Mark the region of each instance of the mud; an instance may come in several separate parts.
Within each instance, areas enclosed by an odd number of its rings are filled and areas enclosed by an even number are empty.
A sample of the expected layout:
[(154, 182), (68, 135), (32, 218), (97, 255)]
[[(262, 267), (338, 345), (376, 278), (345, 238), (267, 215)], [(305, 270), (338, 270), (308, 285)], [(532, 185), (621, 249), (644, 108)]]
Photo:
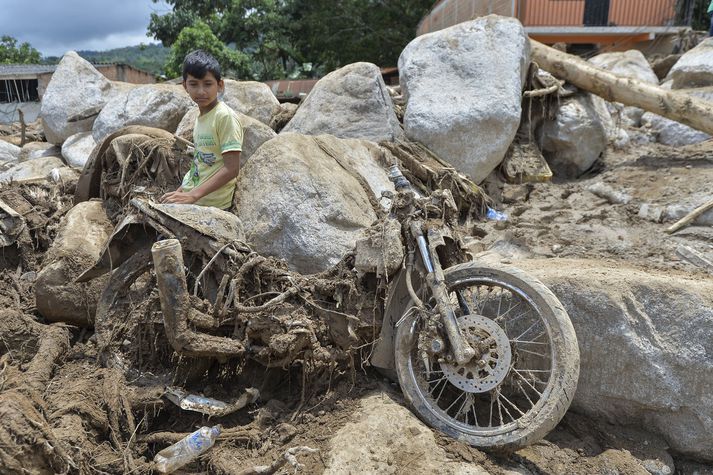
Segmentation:
[[(363, 447), (370, 430), (344, 432), (343, 428), (367, 427), (373, 419), (389, 423), (395, 412), (390, 404), (403, 405), (398, 389), (366, 364), (378, 303), (384, 292), (378, 285), (365, 286), (353, 275), (354, 256), (349, 256), (334, 270), (296, 282), (299, 291), (286, 302), (246, 316), (221, 303), (261, 306), (291, 287), (284, 263), (249, 255), (209, 286), (211, 298), (191, 300), (192, 307), (219, 320), (212, 334), (237, 337), (257, 349), (251, 359), (196, 359), (178, 357), (166, 339), (152, 273), (143, 271), (95, 330), (48, 323), (38, 314), (34, 300), (34, 278), (44, 265), (61, 217), (71, 208), (74, 189), (56, 185), (15, 185), (0, 191), (0, 196), (25, 215), (29, 227), (15, 245), (3, 248), (0, 258), (0, 308), (0, 340), (0, 463), (5, 473), (150, 473), (153, 455), (201, 425), (222, 424), (225, 430), (215, 447), (186, 468), (186, 472), (241, 473), (250, 467), (273, 464), (291, 447), (306, 446), (320, 451), (296, 456), (305, 473), (416, 473), (450, 467), (454, 473), (528, 474), (655, 473), (713, 473), (713, 465), (682, 459), (646, 428), (609, 425), (570, 412), (545, 440), (511, 454), (485, 453), (434, 433), (416, 419), (403, 419), (405, 430), (394, 430), (384, 447)], [(674, 269), (707, 278), (703, 270), (675, 256), (676, 245), (686, 244), (710, 256), (713, 236), (710, 226), (692, 226), (670, 237), (664, 231), (666, 225), (639, 216), (641, 203), (664, 206), (690, 202), (691, 198), (709, 190), (713, 175), (713, 141), (678, 150), (660, 146), (609, 153), (591, 176), (576, 181), (515, 185), (495, 181), (489, 189), (497, 207), (510, 215), (507, 221), (466, 224), (470, 250), (504, 261), (524, 256), (569, 257), (625, 262), (640, 269)], [(169, 383), (228, 402), (248, 387), (259, 388), (261, 399), (244, 410), (217, 420), (181, 410), (160, 395)], [(591, 184), (602, 182), (633, 197), (628, 204), (614, 204), (587, 191)], [(338, 453), (350, 445), (364, 451), (364, 458), (338, 464)], [(190, 291), (207, 261), (188, 262)], [(286, 464), (279, 473), (292, 473), (295, 469)], [(375, 398), (388, 398), (388, 403), (374, 405)]]

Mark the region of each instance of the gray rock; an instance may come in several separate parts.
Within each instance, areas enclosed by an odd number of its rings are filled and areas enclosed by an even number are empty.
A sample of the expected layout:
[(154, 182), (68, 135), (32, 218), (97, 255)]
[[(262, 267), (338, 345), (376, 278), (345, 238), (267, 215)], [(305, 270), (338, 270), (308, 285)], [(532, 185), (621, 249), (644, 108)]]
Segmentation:
[(102, 107), (106, 102), (106, 98), (111, 89), (111, 83), (87, 61), (74, 52), (70, 51), (64, 55), (52, 77), (43, 96), (40, 114), (47, 141), (58, 145), (72, 135), (77, 133), (91, 130), (95, 117), (72, 123), (67, 123), (68, 119), (88, 109), (95, 107)]
[(61, 153), (61, 148), (54, 144), (47, 142), (27, 142), (22, 148), (19, 158), (20, 161), (50, 156), (59, 156)]
[(61, 159), (57, 157), (43, 157), (25, 161), (15, 164), (0, 174), (0, 183), (5, 183), (23, 181), (28, 181), (50, 179), (49, 175), (52, 170), (58, 168), (66, 168)]
[(17, 161), (20, 158), (21, 148), (17, 146), (3, 140), (0, 140), (0, 163)]
[(142, 125), (174, 132), (185, 113), (194, 105), (182, 86), (154, 84), (124, 89), (114, 94), (101, 111), (96, 120), (92, 129), (94, 140), (98, 143), (109, 134), (129, 125)]
[(713, 281), (690, 278), (687, 274), (672, 275), (668, 273), (628, 268), (619, 264), (608, 266), (588, 261), (557, 259), (521, 261), (516, 264), (541, 279), (557, 296), (567, 310), (577, 334), (581, 359), (579, 383), (572, 407), (588, 415), (619, 424), (641, 426), (664, 437), (671, 448), (680, 453), (707, 460), (713, 460), (713, 445), (709, 442), (713, 429), (713, 346)]
[[(659, 80), (645, 56), (638, 50), (630, 50), (623, 52), (613, 52), (600, 54), (590, 59), (589, 62), (598, 67), (604, 69), (622, 77), (634, 79), (651, 84), (658, 85)], [(638, 127), (644, 110), (636, 107), (625, 107), (619, 103), (611, 104), (610, 111), (613, 114), (618, 114), (624, 122), (634, 127)]]
[(296, 134), (281, 134), (262, 145), (249, 161), (239, 176), (237, 190), (239, 204), (238, 212), (245, 228), (248, 241), (260, 253), (286, 259), (291, 269), (306, 274), (314, 273), (330, 268), (352, 249), (377, 216), (373, 206), (383, 190), (394, 191), (386, 173), (377, 163), (381, 150), (377, 145), (367, 141), (339, 139), (332, 136), (307, 136)]
[(252, 81), (237, 81), (224, 79), (225, 89), (223, 97), (224, 102), (236, 111), (251, 117), (267, 125), (269, 125), (274, 112), (279, 108), (279, 102), (268, 86), (263, 83)]
[(68, 165), (75, 168), (82, 169), (93, 150), (96, 145), (96, 143), (91, 132), (81, 132), (70, 137), (64, 142), (61, 149), (61, 153)]
[(515, 135), (521, 119), (521, 95), (526, 72), (529, 65), (529, 41), (520, 22), (512, 18), (490, 15), (416, 38), (404, 49), (399, 60), (400, 80), (404, 97), (407, 103), (404, 119), (405, 132), (409, 138), (422, 143), (457, 169), (479, 183), (492, 172), (503, 159)]
[[(240, 160), (242, 169), (247, 161), (260, 146), (265, 142), (273, 138), (277, 135), (272, 129), (263, 123), (244, 114), (236, 112), (243, 127), (244, 138)], [(199, 114), (199, 109), (196, 107), (187, 112), (178, 126), (175, 134), (189, 141), (193, 141), (193, 132), (195, 121)]]
[(113, 228), (101, 201), (86, 201), (78, 204), (69, 211), (60, 224), (60, 229), (48, 252), (43, 268), (37, 276), (34, 288), (38, 311), (43, 317), (54, 322), (67, 322), (75, 325), (90, 326), (93, 322), (97, 300), (109, 276), (92, 280), (87, 283), (72, 283), (78, 276), (97, 261)]
[(673, 79), (673, 89), (678, 89), (708, 86), (713, 86), (713, 38), (707, 38), (694, 48), (686, 52), (676, 63), (671, 69), (666, 79)]
[(637, 50), (630, 50), (623, 52), (612, 52), (600, 54), (588, 60), (593, 65), (611, 72), (621, 77), (632, 78), (641, 81), (653, 84), (658, 84), (659, 80), (648, 61), (641, 51)]
[[(704, 132), (692, 128), (686, 125), (655, 114), (647, 111), (641, 118), (641, 124), (643, 129), (656, 138), (657, 142), (662, 144), (676, 147), (698, 143), (708, 140), (711, 136)], [(713, 90), (708, 89), (698, 90), (688, 90), (687, 93), (693, 96), (702, 98), (713, 103)]]
[(361, 62), (348, 65), (329, 74), (318, 82), (296, 112), (293, 118), (281, 132), (293, 132), (308, 135), (330, 134), (340, 138), (354, 138), (375, 141), (391, 141), (404, 135), (393, 107), (393, 104), (379, 69), (375, 64)]
[(556, 120), (546, 121), (542, 126), (539, 135), (540, 145), (544, 155), (553, 172), (557, 175), (571, 177), (575, 177), (588, 170), (606, 149), (608, 142), (608, 132), (602, 117), (608, 111), (597, 106), (596, 100), (589, 94), (579, 94), (563, 100), (557, 112)]

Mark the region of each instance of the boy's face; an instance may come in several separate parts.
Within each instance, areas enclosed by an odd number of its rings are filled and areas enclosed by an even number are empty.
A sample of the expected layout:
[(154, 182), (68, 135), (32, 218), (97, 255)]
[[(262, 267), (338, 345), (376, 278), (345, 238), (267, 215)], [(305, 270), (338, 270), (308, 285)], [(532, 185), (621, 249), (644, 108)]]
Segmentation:
[(186, 80), (183, 81), (183, 86), (193, 101), (200, 107), (205, 107), (209, 106), (215, 102), (219, 93), (223, 91), (224, 87), (223, 80), (217, 81), (214, 75), (209, 71), (204, 77), (200, 79), (188, 74)]

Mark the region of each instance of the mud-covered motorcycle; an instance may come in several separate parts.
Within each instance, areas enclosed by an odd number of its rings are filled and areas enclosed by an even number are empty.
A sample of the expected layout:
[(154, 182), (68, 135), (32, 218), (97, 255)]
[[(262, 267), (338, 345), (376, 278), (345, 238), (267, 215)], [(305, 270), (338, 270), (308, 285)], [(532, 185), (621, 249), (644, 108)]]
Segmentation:
[[(379, 320), (372, 318), (370, 332), (377, 335), (369, 363), (397, 380), (412, 410), (428, 425), (452, 437), (482, 448), (518, 448), (541, 438), (559, 422), (574, 396), (579, 370), (578, 344), (571, 322), (559, 301), (540, 281), (511, 266), (489, 265), (470, 259), (449, 227), (449, 216), (457, 212), (451, 193), (442, 190), (422, 198), (396, 168), (391, 168), (396, 187), (389, 215), (379, 224), (377, 244), (361, 241), (352, 262), (362, 274), (377, 273), (386, 288)], [(290, 273), (286, 266), (269, 268), (270, 291), (245, 294), (243, 286), (247, 273), (266, 262), (241, 240), (240, 220), (228, 212), (191, 206), (159, 204), (140, 197), (130, 200), (129, 210), (114, 232), (100, 261), (80, 278), (85, 281), (114, 269), (98, 305), (96, 326), (103, 348), (117, 337), (117, 318), (125, 318), (147, 295), (158, 290), (163, 327), (173, 352), (191, 357), (252, 358), (267, 366), (288, 366), (300, 352), (309, 351), (312, 357), (338, 358), (323, 341), (328, 340), (347, 351), (359, 345), (360, 320), (344, 309), (348, 292), (337, 292), (329, 279)], [(282, 330), (290, 350), (276, 356), (265, 333)], [(289, 302), (295, 301), (311, 309), (324, 324), (321, 334), (306, 322), (306, 316)], [(329, 305), (317, 296), (327, 288), (341, 305)]]

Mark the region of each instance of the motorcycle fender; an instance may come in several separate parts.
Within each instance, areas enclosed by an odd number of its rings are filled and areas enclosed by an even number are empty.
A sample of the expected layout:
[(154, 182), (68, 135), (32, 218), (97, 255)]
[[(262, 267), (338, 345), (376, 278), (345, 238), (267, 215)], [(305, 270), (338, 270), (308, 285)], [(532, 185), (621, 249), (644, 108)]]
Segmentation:
[(401, 269), (390, 284), (385, 304), (384, 317), (380, 337), (375, 344), (373, 353), (371, 357), (371, 364), (382, 372), (386, 376), (395, 381), (397, 380), (394, 360), (396, 324), (411, 305), (411, 299), (406, 284), (406, 271)]
[(98, 261), (78, 277), (74, 282), (85, 282), (102, 275), (116, 268), (141, 249), (149, 247), (156, 240), (157, 232), (151, 228), (139, 215), (129, 214), (124, 217), (114, 230), (107, 243)]

